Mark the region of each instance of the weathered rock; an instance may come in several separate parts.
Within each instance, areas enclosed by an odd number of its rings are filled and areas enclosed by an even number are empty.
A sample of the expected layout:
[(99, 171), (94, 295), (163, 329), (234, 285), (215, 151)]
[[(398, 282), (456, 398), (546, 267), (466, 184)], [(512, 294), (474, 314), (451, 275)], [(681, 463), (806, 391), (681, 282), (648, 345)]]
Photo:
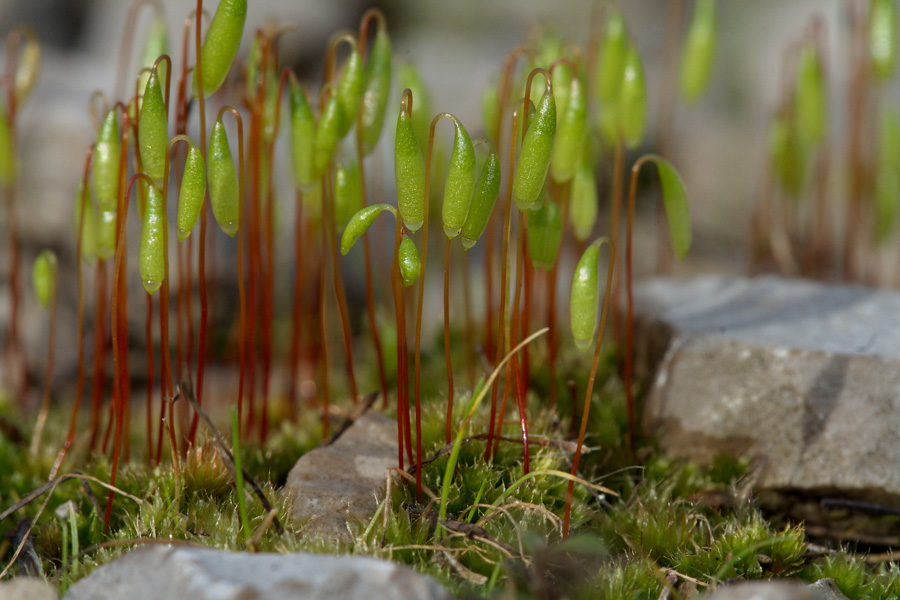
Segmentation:
[(332, 444), (312, 451), (301, 457), (289, 473), (284, 492), (292, 497), (291, 519), (300, 526), (303, 536), (320, 536), (326, 539), (338, 539), (345, 542), (352, 542), (352, 525), (370, 520), (384, 494), (387, 470), (397, 464), (398, 451), (396, 422), (375, 411), (369, 411), (362, 416)]
[(0, 582), (0, 600), (58, 600), (58, 595), (55, 589), (45, 582), (39, 579), (30, 577), (19, 577), (6, 581)]
[(811, 585), (804, 585), (799, 583), (771, 581), (760, 582), (740, 583), (723, 587), (702, 597), (702, 600), (847, 600), (846, 596), (841, 593), (831, 579), (823, 579)]
[(295, 600), (361, 600), (391, 598), (402, 600), (429, 600), (450, 599), (449, 594), (435, 581), (404, 566), (370, 557), (305, 554), (255, 554), (182, 546), (151, 545), (138, 548), (122, 558), (100, 568), (71, 587), (64, 600), (230, 600), (238, 599)]
[(830, 286), (778, 278), (730, 279), (707, 277), (683, 281), (655, 279), (636, 287), (636, 353), (645, 372), (655, 373), (643, 413), (643, 429), (657, 437), (666, 453), (704, 462), (720, 451), (763, 457), (767, 461), (760, 480), (761, 488), (812, 494), (825, 493), (900, 504), (900, 393), (900, 294), (847, 286)]

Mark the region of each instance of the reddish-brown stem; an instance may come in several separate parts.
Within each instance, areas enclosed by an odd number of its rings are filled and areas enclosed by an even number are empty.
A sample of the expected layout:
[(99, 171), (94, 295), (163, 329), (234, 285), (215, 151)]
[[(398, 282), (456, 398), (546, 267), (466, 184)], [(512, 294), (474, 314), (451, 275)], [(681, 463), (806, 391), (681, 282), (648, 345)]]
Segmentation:
[(845, 280), (854, 281), (859, 276), (857, 263), (859, 242), (863, 226), (863, 211), (862, 200), (864, 180), (864, 168), (862, 156), (862, 132), (867, 90), (866, 28), (863, 7), (868, 3), (858, 2), (851, 2), (849, 7), (850, 19), (850, 56), (851, 80), (847, 105), (849, 131), (847, 135), (847, 149), (849, 173), (849, 188), (843, 251), (843, 271)]
[[(510, 334), (510, 346), (515, 347), (519, 340), (519, 317), (520, 299), (522, 295), (522, 288), (524, 281), (524, 274), (526, 247), (527, 211), (520, 211), (517, 226), (517, 237), (518, 247), (516, 255), (516, 281), (513, 306), (513, 317)], [(528, 474), (530, 470), (530, 461), (528, 445), (528, 435), (526, 405), (527, 386), (522, 379), (522, 371), (519, 365), (518, 354), (512, 358), (512, 369), (516, 387), (516, 397), (523, 443), (524, 474)], [(523, 331), (523, 337), (527, 332)]]
[(148, 462), (152, 462), (154, 456), (152, 435), (153, 429), (152, 420), (154, 365), (152, 337), (153, 303), (153, 296), (147, 292), (146, 297), (146, 312), (145, 327), (146, 349), (147, 375), (146, 389), (147, 393), (146, 398), (146, 414), (147, 458)]
[[(327, 234), (323, 233), (321, 240), (321, 253), (320, 260), (322, 265), (319, 271), (319, 279), (318, 283), (320, 350), (318, 354), (322, 392), (323, 416), (323, 439), (328, 439), (330, 424), (330, 392), (328, 364), (327, 313), (326, 296), (326, 288), (327, 270), (324, 263), (327, 259)], [(323, 191), (322, 207), (323, 215), (325, 210), (324, 192)]]
[(448, 393), (447, 410), (445, 422), (446, 444), (450, 444), (452, 439), (452, 417), (454, 398), (454, 385), (452, 369), (452, 361), (450, 347), (449, 312), (449, 295), (450, 261), (451, 238), (447, 237), (445, 241), (444, 256), (443, 299), (444, 341), (444, 350), (447, 375)]
[[(197, 374), (196, 396), (198, 403), (202, 406), (205, 369), (205, 361), (208, 315), (208, 301), (205, 271), (206, 238), (208, 203), (204, 199), (204, 207), (200, 212), (200, 226), (198, 244), (198, 280), (200, 300), (200, 325), (198, 343)], [(197, 0), (194, 18), (195, 26), (195, 59), (194, 76), (197, 82), (197, 97), (200, 126), (199, 133), (201, 153), (205, 162), (207, 158), (206, 131), (205, 98), (203, 88), (201, 54), (201, 21), (200, 17), (203, 13), (202, 0)]]
[[(619, 135), (616, 143), (613, 162), (613, 169), (611, 197), (611, 213), (610, 238), (613, 246), (618, 247), (621, 216), (621, 211), (623, 187), (624, 155), (624, 139)], [(617, 271), (614, 275), (612, 295), (611, 318), (614, 339), (618, 341), (622, 340), (622, 332), (620, 300), (620, 290), (621, 282)]]
[[(589, 414), (594, 383), (599, 361), (600, 349), (602, 344), (610, 301), (613, 274), (615, 263), (615, 248), (610, 244), (606, 286), (598, 334), (584, 401), (583, 411), (575, 453), (573, 458), (572, 477), (577, 476), (577, 471), (585, 437)], [(564, 516), (563, 534), (564, 538), (568, 536), (569, 530), (571, 502), (574, 490), (574, 481), (570, 479), (567, 493)], [(573, 393), (573, 425), (574, 421), (574, 391)]]
[(115, 98), (121, 98), (127, 75), (131, 54), (132, 47), (138, 38), (135, 34), (138, 12), (144, 6), (148, 6), (153, 8), (158, 16), (162, 16), (163, 12), (161, 4), (156, 0), (135, 0), (131, 5), (127, 14), (125, 25), (123, 28), (123, 35), (120, 47), (115, 89)]
[(463, 300), (465, 338), (466, 365), (467, 383), (470, 388), (474, 387), (476, 375), (475, 358), (475, 341), (474, 326), (472, 321), (470, 267), (468, 252), (464, 252), (462, 259)]
[(399, 469), (404, 470), (404, 449), (405, 445), (411, 456), (411, 442), (407, 447), (405, 443), (410, 421), (407, 391), (408, 379), (406, 372), (405, 327), (404, 291), (400, 281), (398, 256), (402, 232), (402, 225), (400, 217), (395, 215), (395, 226), (394, 247), (391, 266), (391, 286), (395, 309), (395, 317), (397, 332), (397, 363), (398, 367), (397, 390), (398, 458)]
[(295, 270), (292, 312), (292, 325), (289, 349), (289, 362), (288, 371), (289, 385), (288, 396), (289, 404), (288, 408), (291, 421), (295, 422), (298, 416), (299, 390), (298, 381), (299, 359), (301, 346), (303, 294), (305, 271), (304, 264), (303, 207), (304, 199), (302, 191), (297, 187), (296, 195), (295, 237), (294, 241), (295, 261)]
[(91, 452), (96, 448), (99, 434), (104, 378), (103, 367), (104, 367), (107, 342), (104, 324), (105, 320), (107, 291), (106, 278), (106, 262), (102, 259), (97, 262), (95, 273), (94, 336), (93, 364), (90, 419), (90, 427), (91, 431), (88, 447)]

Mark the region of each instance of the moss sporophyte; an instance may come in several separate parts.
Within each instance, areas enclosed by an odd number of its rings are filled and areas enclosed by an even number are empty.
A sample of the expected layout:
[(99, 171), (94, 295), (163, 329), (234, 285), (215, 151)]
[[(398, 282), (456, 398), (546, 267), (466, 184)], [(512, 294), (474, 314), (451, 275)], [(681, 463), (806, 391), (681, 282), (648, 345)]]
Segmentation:
[[(213, 13), (199, 0), (182, 33), (180, 55), (172, 61), (161, 4), (143, 24), (133, 11), (125, 45), (145, 40), (139, 70), (124, 62), (115, 95), (94, 95), (96, 121), (74, 202), (75, 279), (67, 278), (72, 253), (41, 254), (33, 266), (35, 306), (48, 310), (49, 351), (33, 435), (14, 441), (21, 419), (0, 400), (0, 498), (34, 525), (37, 553), (49, 575), (70, 582), (118, 554), (130, 538), (177, 539), (234, 549), (351, 551), (401, 560), (437, 576), (459, 594), (466, 585), (488, 597), (504, 588), (538, 596), (552, 579), (568, 597), (660, 597), (669, 576), (712, 586), (731, 576), (769, 577), (763, 554), (782, 572), (833, 573), (846, 583), (858, 572), (835, 558), (810, 568), (802, 528), (766, 523), (753, 504), (730, 492), (747, 465), (725, 458), (708, 470), (670, 461), (637, 436), (633, 373), (633, 229), (644, 164), (656, 164), (669, 238), (679, 260), (691, 246), (691, 218), (685, 186), (674, 166), (684, 159), (642, 154), (627, 172), (628, 153), (656, 142), (646, 131), (657, 70), (644, 67), (642, 31), (630, 32), (623, 12), (603, 7), (584, 47), (543, 30), (510, 52), (485, 95), (483, 124), (432, 111), (426, 82), (439, 76), (396, 61), (387, 20), (379, 10), (365, 11), (357, 30), (337, 32), (326, 44), (321, 82), (284, 67), (293, 29), (271, 26), (245, 36), (249, 2), (221, 0)], [(380, 391), (380, 408), (397, 417), (396, 459), (376, 516), (351, 525), (353, 542), (311, 541), (298, 522), (279, 533), (289, 500), (268, 504), (299, 454), (319, 444), (369, 406)], [(773, 114), (771, 169), (778, 193), (797, 199), (812, 194), (833, 127), (824, 35), (812, 25), (793, 52), (781, 106)], [(879, 235), (889, 240), (898, 214), (900, 118), (883, 103), (872, 165), (862, 147), (847, 175), (860, 196), (859, 214), (877, 210)], [(41, 47), (20, 30), (0, 106), (0, 187), (8, 198), (30, 166), (18, 150), (16, 114), (34, 88)], [(720, 14), (714, 0), (696, 0), (686, 18), (680, 74), (666, 85), (694, 102), (713, 89)], [(895, 3), (871, 0), (856, 74), (875, 98), (896, 69)], [(55, 301), (75, 283), (78, 357), (72, 400), (54, 374)], [(37, 503), (21, 502), (49, 476), (48, 507), (65, 506), (58, 520), (41, 516)], [(444, 234), (443, 278), (428, 269), (429, 236)], [(871, 590), (894, 589), (895, 575), (868, 570), (861, 576)], [(53, 399), (69, 417), (63, 447), (52, 447), (62, 428)], [(214, 426), (231, 416), (233, 453)], [(244, 495), (245, 473), (263, 480), (256, 497)], [(696, 499), (726, 495), (732, 504), (712, 510)], [(89, 490), (65, 483), (77, 467)], [(876, 183), (870, 191), (859, 179), (870, 167)], [(104, 509), (96, 499), (101, 481), (110, 494)], [(599, 567), (570, 567), (584, 553)], [(11, 325), (3, 348), (15, 345)], [(18, 274), (11, 257), (10, 288)], [(383, 166), (395, 176), (384, 185)]]

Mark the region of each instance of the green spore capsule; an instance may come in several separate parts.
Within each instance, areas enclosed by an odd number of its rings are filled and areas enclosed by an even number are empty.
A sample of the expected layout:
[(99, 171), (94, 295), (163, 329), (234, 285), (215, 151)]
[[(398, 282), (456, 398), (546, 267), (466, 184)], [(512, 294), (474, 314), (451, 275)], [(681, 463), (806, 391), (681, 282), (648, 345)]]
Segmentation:
[(43, 309), (48, 309), (56, 292), (57, 268), (57, 259), (55, 254), (50, 250), (43, 250), (34, 261), (32, 272), (33, 287), (36, 296), (40, 304)]
[(718, 31), (715, 0), (697, 0), (686, 37), (682, 56), (681, 75), (681, 90), (683, 98), (689, 102), (695, 100), (702, 96), (708, 87), (713, 73), (717, 48)]
[(163, 210), (163, 204), (161, 192), (155, 185), (149, 185), (149, 190), (143, 214), (142, 229), (139, 251), (139, 270), (143, 285), (148, 294), (153, 294), (161, 287), (164, 277), (164, 264), (166, 248), (166, 220)]
[(576, 346), (581, 350), (587, 350), (591, 345), (597, 324), (597, 317), (599, 293), (598, 288), (598, 270), (599, 244), (595, 242), (588, 246), (576, 266), (570, 293), (570, 324)]
[(314, 170), (317, 178), (324, 174), (334, 156), (338, 143), (342, 137), (341, 130), (343, 117), (337, 93), (331, 93), (321, 113), (314, 140)]
[(640, 57), (635, 46), (631, 44), (626, 55), (621, 85), (618, 112), (621, 133), (624, 139), (626, 146), (632, 149), (638, 146), (642, 140), (646, 124), (646, 88), (643, 69)]
[(143, 100), (140, 106), (140, 118), (138, 128), (138, 139), (142, 169), (153, 181), (157, 186), (161, 186), (164, 176), (165, 158), (168, 141), (167, 117), (160, 80), (155, 70), (150, 76), (144, 89)]
[(881, 116), (878, 130), (879, 134), (879, 149), (876, 176), (876, 208), (877, 240), (882, 243), (888, 241), (895, 228), (900, 200), (900, 115), (894, 110), (883, 110)]
[(307, 191), (314, 187), (318, 181), (315, 170), (315, 151), (316, 125), (313, 113), (307, 99), (306, 92), (292, 75), (290, 81), (291, 138), (295, 183), (301, 189)]
[(801, 144), (797, 138), (796, 129), (786, 115), (779, 115), (772, 124), (769, 136), (769, 150), (773, 169), (782, 188), (794, 197), (798, 197), (803, 187), (806, 168), (806, 155)]
[(2, 102), (0, 102), (0, 183), (4, 186), (9, 186), (15, 181), (16, 175), (16, 162), (12, 132), (10, 128), (8, 119)]
[(355, 40), (350, 54), (346, 60), (342, 75), (337, 87), (337, 97), (342, 116), (340, 121), (339, 134), (340, 138), (344, 137), (355, 122), (357, 116), (364, 91), (365, 81), (365, 72), (363, 62)]
[(214, 216), (223, 232), (232, 237), (237, 233), (240, 224), (239, 203), (239, 184), (238, 175), (229, 145), (224, 124), (221, 119), (215, 122), (210, 139), (208, 157), (208, 169), (209, 191), (211, 205)]
[(450, 239), (456, 237), (460, 232), (465, 222), (475, 189), (476, 179), (476, 162), (474, 148), (469, 135), (462, 123), (453, 117), (455, 131), (449, 166), (445, 183), (444, 197), (442, 207), (442, 217), (445, 235)]
[(79, 182), (75, 198), (74, 225), (76, 236), (82, 219), (82, 211), (83, 213), (83, 225), (81, 225), (81, 254), (83, 260), (88, 261), (92, 260), (97, 254), (97, 221), (92, 201), (89, 194), (83, 194), (84, 187), (83, 183)]
[(194, 227), (204, 203), (207, 178), (206, 166), (199, 148), (193, 141), (189, 139), (189, 147), (185, 163), (184, 171), (179, 192), (179, 198), (177, 216), (177, 235), (180, 242), (187, 239)]
[(869, 10), (869, 49), (872, 74), (877, 81), (884, 81), (890, 78), (896, 66), (897, 60), (898, 36), (898, 18), (895, 0), (872, 0)]
[(484, 232), (496, 202), (501, 182), (501, 172), (499, 160), (495, 147), (490, 141), (484, 140), (490, 149), (481, 169), (466, 219), (461, 232), (462, 238), (461, 242), (465, 250), (471, 249)]
[(398, 251), (399, 270), (405, 287), (409, 287), (415, 283), (419, 278), (421, 267), (420, 255), (414, 242), (405, 234), (401, 237), (401, 242)]
[(659, 156), (651, 155), (647, 157), (657, 166), (661, 185), (663, 199), (672, 248), (678, 259), (683, 261), (691, 245), (692, 232), (689, 208), (686, 191), (680, 175), (671, 162)]
[[(166, 22), (164, 18), (160, 16), (156, 16), (151, 22), (145, 40), (144, 48), (141, 63), (143, 69), (152, 69), (158, 58), (163, 55), (168, 53), (168, 36)], [(165, 61), (161, 61), (157, 67), (157, 71), (160, 82), (165, 82), (168, 65)], [(139, 77), (139, 85), (138, 89), (144, 89), (149, 79), (149, 71), (143, 71)]]
[(373, 151), (380, 137), (383, 127), (387, 104), (390, 94), (392, 51), (390, 39), (386, 29), (379, 26), (367, 60), (366, 71), (366, 84), (362, 102), (360, 120), (362, 128), (363, 148), (363, 155), (369, 155)]
[(529, 125), (524, 137), (517, 161), (513, 184), (513, 195), (519, 210), (532, 210), (536, 208), (539, 197), (545, 183), (550, 164), (556, 131), (556, 108), (552, 90), (549, 86), (542, 96), (536, 108), (535, 114)]
[(528, 221), (528, 246), (533, 266), (549, 271), (555, 262), (561, 244), (563, 231), (561, 215), (556, 203), (551, 200), (546, 200), (539, 210), (530, 213)]
[(572, 69), (568, 62), (559, 62), (554, 67), (551, 75), (553, 84), (554, 98), (556, 103), (557, 115), (557, 130), (559, 130), (568, 108), (569, 98), (573, 79), (575, 79)]
[(560, 118), (553, 152), (550, 172), (554, 180), (561, 183), (571, 180), (580, 163), (580, 157), (583, 150), (588, 131), (587, 108), (587, 100), (584, 93), (584, 89), (579, 77), (570, 79), (567, 108), (564, 115)]
[(115, 108), (107, 113), (99, 130), (92, 160), (92, 172), (95, 195), (100, 213), (99, 217), (98, 256), (104, 260), (110, 258), (115, 254), (116, 240), (116, 223), (117, 201), (119, 186), (119, 168), (121, 156), (121, 144), (119, 135), (118, 116)]
[(396, 216), (396, 212), (393, 206), (384, 203), (367, 206), (358, 211), (351, 217), (344, 230), (341, 239), (341, 251), (342, 255), (346, 255), (360, 237), (364, 234), (374, 221), (383, 211), (387, 210)]
[(626, 54), (628, 50), (628, 36), (627, 27), (623, 16), (619, 10), (613, 8), (608, 11), (601, 42), (598, 48), (599, 55), (596, 61), (595, 81), (597, 97), (601, 104), (617, 104), (619, 97), (619, 90), (621, 86)]
[(26, 100), (33, 88), (39, 75), (41, 62), (41, 46), (35, 34), (31, 32), (25, 35), (25, 45), (20, 55), (18, 65), (15, 71), (14, 88), (14, 92), (17, 105), (21, 105)]
[[(201, 48), (200, 59), (200, 76), (202, 80), (203, 94), (206, 98), (217, 91), (224, 81), (238, 51), (240, 44), (246, 19), (247, 7), (247, 0), (221, 0), (211, 21)], [(193, 83), (193, 94), (199, 95), (196, 77)]]
[(482, 115), (485, 131), (492, 135), (497, 126), (497, 115), (499, 100), (499, 92), (496, 81), (492, 80), (484, 89), (482, 97)]
[(279, 79), (274, 70), (269, 69), (266, 79), (266, 84), (265, 95), (263, 100), (262, 121), (262, 137), (265, 142), (270, 142), (275, 138), (277, 134), (276, 113), (279, 99), (278, 95), (279, 83)]
[(802, 46), (798, 58), (794, 99), (797, 135), (807, 144), (815, 144), (821, 142), (825, 137), (828, 117), (827, 94), (824, 75), (820, 58), (814, 43), (807, 43)]
[(394, 161), (397, 196), (397, 204), (403, 223), (411, 232), (415, 232), (422, 226), (424, 219), (424, 180), (425, 162), (414, 131), (413, 121), (406, 109), (407, 95), (404, 91), (404, 97), (402, 101), (396, 129)]
[(575, 237), (578, 241), (583, 242), (587, 240), (593, 231), (597, 219), (598, 209), (598, 201), (597, 188), (593, 169), (589, 161), (582, 161), (572, 180), (570, 191), (570, 220)]
[(334, 217), (335, 227), (341, 228), (349, 221), (350, 217), (362, 207), (363, 202), (361, 176), (358, 164), (354, 161), (346, 163), (338, 163), (335, 172)]

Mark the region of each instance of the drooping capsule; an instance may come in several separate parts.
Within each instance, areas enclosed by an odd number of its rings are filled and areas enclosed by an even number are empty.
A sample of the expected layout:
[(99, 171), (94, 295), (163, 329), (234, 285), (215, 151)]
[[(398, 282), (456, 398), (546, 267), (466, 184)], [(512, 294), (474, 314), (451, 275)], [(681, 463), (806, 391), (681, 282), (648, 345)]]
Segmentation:
[(459, 234), (465, 222), (475, 189), (476, 179), (476, 162), (474, 148), (469, 135), (462, 123), (453, 116), (454, 130), (454, 140), (445, 185), (442, 207), (442, 217), (445, 235), (451, 240)]
[(559, 208), (554, 201), (548, 199), (544, 201), (540, 209), (529, 214), (528, 225), (528, 246), (533, 266), (547, 270), (552, 268), (558, 254), (562, 239), (563, 227)]
[(576, 78), (568, 61), (561, 61), (554, 66), (551, 73), (553, 85), (554, 99), (556, 103), (557, 115), (557, 130), (559, 131), (563, 120), (567, 112), (570, 93), (572, 85), (572, 81)]
[(530, 120), (517, 161), (513, 184), (513, 195), (519, 210), (532, 210), (537, 207), (538, 199), (546, 181), (552, 155), (556, 131), (556, 108), (551, 87), (549, 85), (537, 105), (534, 117)]
[(317, 181), (315, 165), (315, 154), (316, 122), (305, 91), (292, 74), (290, 81), (291, 137), (292, 146), (293, 168), (296, 185), (303, 190), (308, 190), (316, 185)]
[(232, 237), (237, 233), (240, 223), (239, 204), (239, 182), (238, 175), (229, 145), (224, 124), (220, 118), (214, 124), (210, 139), (208, 155), (208, 176), (210, 201), (213, 214), (223, 232)]
[(627, 27), (622, 13), (618, 9), (612, 8), (608, 11), (601, 41), (598, 47), (599, 56), (596, 61), (595, 82), (597, 98), (602, 105), (618, 103), (619, 93), (625, 62), (625, 57), (629, 46)]
[(657, 167), (660, 180), (665, 211), (672, 248), (678, 259), (683, 261), (691, 245), (692, 233), (688, 200), (684, 185), (680, 175), (672, 163), (662, 157), (653, 155), (652, 160)]
[(592, 233), (597, 219), (598, 209), (598, 201), (597, 188), (593, 169), (590, 161), (583, 160), (575, 174), (572, 180), (570, 191), (570, 201), (569, 216), (575, 238), (581, 242), (586, 241)]
[(349, 220), (343, 232), (341, 239), (341, 251), (342, 255), (346, 255), (357, 241), (367, 230), (378, 216), (386, 210), (390, 212), (396, 216), (396, 212), (393, 206), (385, 203), (380, 203), (367, 206), (357, 211)]
[(337, 94), (332, 91), (327, 99), (319, 119), (314, 140), (314, 170), (317, 178), (322, 176), (325, 172), (333, 158), (339, 142), (342, 137), (341, 130), (343, 117)]
[[(146, 35), (141, 63), (142, 71), (139, 77), (138, 89), (142, 90), (146, 87), (150, 72), (159, 57), (168, 53), (168, 35), (166, 21), (162, 16), (155, 16), (151, 22)], [(168, 65), (166, 61), (160, 61), (157, 67), (157, 72), (160, 82), (165, 82)]]
[(1, 101), (0, 104), (0, 185), (5, 186), (11, 185), (15, 180), (17, 170), (13, 136), (5, 110)]
[(621, 132), (626, 146), (633, 149), (639, 145), (642, 139), (646, 125), (646, 87), (642, 63), (639, 55), (635, 46), (631, 44), (626, 54), (620, 93), (618, 112)]
[(499, 92), (496, 81), (493, 80), (484, 87), (482, 98), (482, 117), (485, 131), (491, 136), (497, 127), (497, 114), (499, 101)]
[(161, 192), (155, 185), (150, 184), (142, 220), (142, 231), (139, 252), (139, 270), (143, 285), (148, 294), (153, 294), (159, 289), (163, 282), (164, 276), (164, 264), (166, 248), (166, 219), (163, 209), (163, 204)]
[(461, 234), (463, 247), (467, 250), (473, 247), (484, 231), (488, 223), (497, 198), (501, 181), (501, 172), (498, 155), (492, 142), (485, 140), (489, 150), (480, 172), (466, 219)]
[(869, 9), (869, 50), (872, 74), (877, 81), (884, 81), (889, 79), (896, 67), (898, 50), (898, 17), (895, 0), (872, 0)]
[(573, 278), (570, 294), (570, 320), (571, 328), (576, 345), (579, 349), (584, 350), (590, 347), (597, 326), (598, 290), (598, 268), (599, 248), (598, 244), (591, 244), (584, 252), (577, 264)]
[(142, 169), (153, 181), (157, 186), (161, 186), (164, 176), (165, 158), (168, 142), (168, 132), (166, 108), (163, 98), (162, 88), (157, 73), (153, 70), (144, 89), (143, 98), (140, 107), (140, 118), (138, 128), (138, 139)]
[(335, 227), (342, 228), (349, 220), (352, 215), (361, 208), (363, 203), (361, 175), (358, 164), (354, 161), (338, 162), (335, 171), (334, 214)]
[(41, 47), (36, 34), (27, 27), (25, 37), (25, 45), (19, 58), (18, 64), (15, 70), (14, 89), (16, 104), (21, 106), (30, 94), (38, 78), (41, 64)]
[(388, 101), (390, 96), (392, 52), (390, 38), (385, 27), (379, 26), (368, 57), (366, 67), (366, 84), (362, 102), (360, 120), (362, 126), (363, 148), (363, 154), (368, 155), (373, 151), (381, 135)]
[(414, 129), (413, 121), (406, 109), (407, 99), (412, 102), (412, 96), (404, 92), (404, 98), (401, 102), (401, 109), (398, 117), (395, 140), (394, 166), (397, 195), (397, 204), (403, 223), (409, 231), (415, 232), (422, 226), (424, 219), (424, 180), (425, 162)]
[[(247, 7), (247, 0), (221, 0), (207, 30), (206, 36), (203, 42), (200, 55), (200, 76), (202, 80), (203, 94), (206, 98), (217, 91), (224, 81), (238, 51), (240, 44), (246, 19)], [(193, 84), (193, 93), (199, 96), (198, 81), (195, 77)]]
[(344, 137), (356, 121), (365, 86), (365, 72), (363, 62), (355, 40), (354, 41), (350, 54), (346, 60), (342, 74), (337, 86), (337, 97), (340, 107), (341, 117), (338, 130), (340, 138)]
[(189, 146), (180, 188), (177, 216), (177, 234), (179, 241), (184, 241), (189, 236), (195, 225), (205, 200), (207, 177), (206, 166), (199, 148), (189, 137)]
[(56, 293), (57, 275), (57, 259), (55, 253), (48, 249), (44, 249), (37, 257), (33, 265), (32, 274), (33, 286), (35, 293), (37, 299), (43, 309), (48, 309)]
[(398, 252), (399, 269), (405, 288), (413, 285), (419, 278), (421, 267), (421, 262), (419, 253), (415, 244), (405, 233), (402, 237)]
[(569, 86), (568, 100), (565, 114), (560, 118), (553, 152), (550, 172), (556, 182), (566, 182), (571, 180), (580, 163), (580, 159), (588, 132), (587, 109), (587, 102), (582, 83), (579, 77), (573, 77)]
[(713, 73), (717, 49), (718, 33), (716, 10), (716, 0), (697, 0), (686, 37), (682, 55), (681, 76), (681, 88), (682, 96), (689, 102), (698, 99), (707, 89)]

